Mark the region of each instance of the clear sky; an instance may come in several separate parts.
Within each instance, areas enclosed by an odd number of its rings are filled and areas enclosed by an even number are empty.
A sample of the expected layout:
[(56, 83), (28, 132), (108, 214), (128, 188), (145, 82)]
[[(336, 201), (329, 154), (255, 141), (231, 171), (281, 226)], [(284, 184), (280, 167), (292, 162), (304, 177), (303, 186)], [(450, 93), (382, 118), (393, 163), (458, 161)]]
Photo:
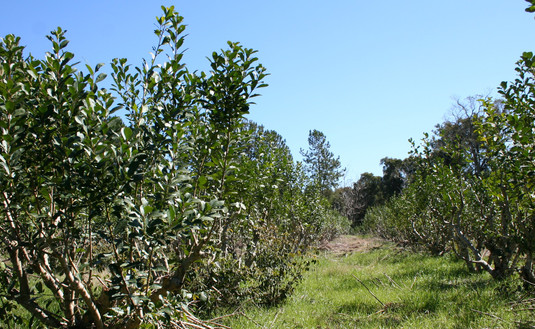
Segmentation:
[(380, 1), (358, 0), (317, 1), (313, 0), (277, 0), (261, 1), (247, 0), (115, 1), (4, 0), (0, 17), (0, 36), (12, 33), (22, 37), (22, 43), (36, 57), (42, 58), (50, 47), (45, 35), (58, 26), (68, 30), (69, 48), (83, 64), (110, 63), (113, 57), (127, 57), (132, 64), (139, 64), (142, 57), (147, 57), (156, 40), (152, 32), (155, 26), (155, 17), (161, 13), (160, 5), (173, 5), (185, 19), (187, 33), (185, 61), (190, 69), (207, 70), (207, 57), (215, 50), (225, 48), (227, 40), (241, 42), (244, 46), (258, 50), (258, 57), (271, 75), (265, 80), (270, 86), (263, 89), (251, 111), (251, 119), (279, 133), (285, 138), (295, 157), (299, 159), (299, 148), (306, 148), (309, 130), (316, 129), (325, 133), (333, 151), (347, 168), (346, 183), (355, 182), (363, 171), (381, 175), (380, 158), (387, 157), (405, 158), (410, 148), (408, 138), (419, 139), (445, 119), (455, 99), (480, 94), (494, 93), (501, 81), (515, 79), (514, 66), (523, 51), (535, 51), (535, 15), (523, 12), (528, 3), (522, 0), (384, 0)]

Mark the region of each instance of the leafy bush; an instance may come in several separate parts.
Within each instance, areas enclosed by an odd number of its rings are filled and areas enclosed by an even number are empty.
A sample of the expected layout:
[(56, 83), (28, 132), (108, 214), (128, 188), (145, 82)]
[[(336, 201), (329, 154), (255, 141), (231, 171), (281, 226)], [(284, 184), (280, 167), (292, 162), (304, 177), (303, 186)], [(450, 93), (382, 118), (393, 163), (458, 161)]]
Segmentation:
[[(299, 164), (295, 164), (280, 136), (248, 125), (244, 119), (257, 89), (264, 86), (265, 68), (256, 62), (255, 51), (229, 41), (228, 49), (212, 53), (209, 73), (190, 73), (182, 62), (183, 20), (172, 8), (164, 7), (155, 32), (158, 41), (152, 58), (138, 67), (131, 66), (126, 59), (115, 59), (111, 65), (113, 82), (111, 92), (98, 86), (107, 76), (100, 72), (102, 65), (85, 67), (86, 73), (77, 70), (63, 30), (59, 28), (49, 36), (53, 50), (42, 60), (24, 56), (19, 38), (9, 34), (0, 42), (0, 176), (1, 196), (0, 285), (1, 321), (13, 325), (38, 321), (45, 327), (119, 327), (160, 326), (179, 327), (194, 317), (188, 309), (194, 301), (209, 301), (217, 290), (230, 281), (228, 298), (239, 302), (242, 295), (263, 303), (275, 303), (287, 296), (307, 265), (297, 255), (323, 235), (327, 226), (319, 214), (327, 213), (319, 195), (306, 192), (308, 181)], [(121, 108), (126, 113), (124, 121), (116, 115)], [(27, 316), (12, 316), (25, 310)]]
[(535, 282), (535, 270), (533, 262), (535, 223), (533, 213), (534, 162), (533, 142), (535, 127), (535, 90), (534, 77), (535, 57), (530, 53), (525, 53), (517, 66), (518, 77), (513, 83), (501, 83), (500, 92), (505, 98), (498, 102), (487, 99), (481, 99), (481, 112), (462, 118), (458, 122), (444, 126), (463, 131), (464, 126), (469, 132), (466, 137), (458, 134), (445, 138), (446, 134), (441, 135), (440, 149), (435, 147), (436, 143), (427, 136), (423, 141), (423, 151), (414, 150), (420, 161), (418, 174), (411, 185), (395, 200), (370, 212), (366, 220), (368, 224), (386, 237), (406, 239), (410, 243), (417, 243), (425, 246), (434, 253), (452, 252), (465, 261), (470, 270), (487, 270), (495, 279), (502, 279), (516, 272), (520, 272), (524, 280), (529, 283)]

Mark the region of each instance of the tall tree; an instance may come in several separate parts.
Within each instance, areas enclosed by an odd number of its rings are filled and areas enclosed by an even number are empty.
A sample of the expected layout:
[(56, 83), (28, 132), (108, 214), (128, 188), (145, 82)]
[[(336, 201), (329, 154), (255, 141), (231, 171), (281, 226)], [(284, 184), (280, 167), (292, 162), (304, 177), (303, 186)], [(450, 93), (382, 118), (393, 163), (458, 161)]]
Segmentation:
[(317, 130), (313, 130), (309, 132), (308, 142), (309, 146), (308, 152), (301, 149), (301, 154), (306, 167), (307, 172), (316, 185), (325, 196), (331, 193), (338, 185), (339, 180), (343, 175), (346, 169), (341, 167), (341, 163), (338, 156), (335, 158), (334, 154), (330, 150), (330, 144), (323, 133)]

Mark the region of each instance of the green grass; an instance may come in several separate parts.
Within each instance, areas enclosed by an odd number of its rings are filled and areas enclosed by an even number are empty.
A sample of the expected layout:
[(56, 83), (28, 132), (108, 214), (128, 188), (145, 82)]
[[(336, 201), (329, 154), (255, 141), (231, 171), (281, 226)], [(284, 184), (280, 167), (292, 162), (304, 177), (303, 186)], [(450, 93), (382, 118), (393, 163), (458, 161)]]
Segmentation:
[(497, 282), (486, 274), (472, 274), (467, 271), (465, 264), (448, 257), (434, 257), (397, 249), (390, 244), (370, 251), (340, 256), (325, 254), (317, 257), (318, 262), (305, 276), (292, 296), (277, 308), (265, 308), (251, 305), (242, 310), (243, 315), (228, 318), (225, 324), (236, 329), (245, 328), (424, 328), (535, 328), (535, 312), (531, 310), (521, 311), (534, 305), (515, 307), (515, 303), (526, 296), (516, 287), (517, 279)]

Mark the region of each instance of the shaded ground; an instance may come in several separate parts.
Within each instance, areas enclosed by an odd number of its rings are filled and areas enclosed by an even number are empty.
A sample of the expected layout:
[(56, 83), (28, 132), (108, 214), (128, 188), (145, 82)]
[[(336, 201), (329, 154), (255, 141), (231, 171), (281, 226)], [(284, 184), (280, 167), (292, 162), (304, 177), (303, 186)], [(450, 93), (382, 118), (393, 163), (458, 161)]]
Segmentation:
[(369, 251), (378, 247), (385, 243), (385, 240), (375, 237), (366, 237), (350, 235), (344, 235), (322, 245), (320, 249), (323, 250), (328, 251), (334, 254), (346, 254), (356, 252), (362, 252)]

